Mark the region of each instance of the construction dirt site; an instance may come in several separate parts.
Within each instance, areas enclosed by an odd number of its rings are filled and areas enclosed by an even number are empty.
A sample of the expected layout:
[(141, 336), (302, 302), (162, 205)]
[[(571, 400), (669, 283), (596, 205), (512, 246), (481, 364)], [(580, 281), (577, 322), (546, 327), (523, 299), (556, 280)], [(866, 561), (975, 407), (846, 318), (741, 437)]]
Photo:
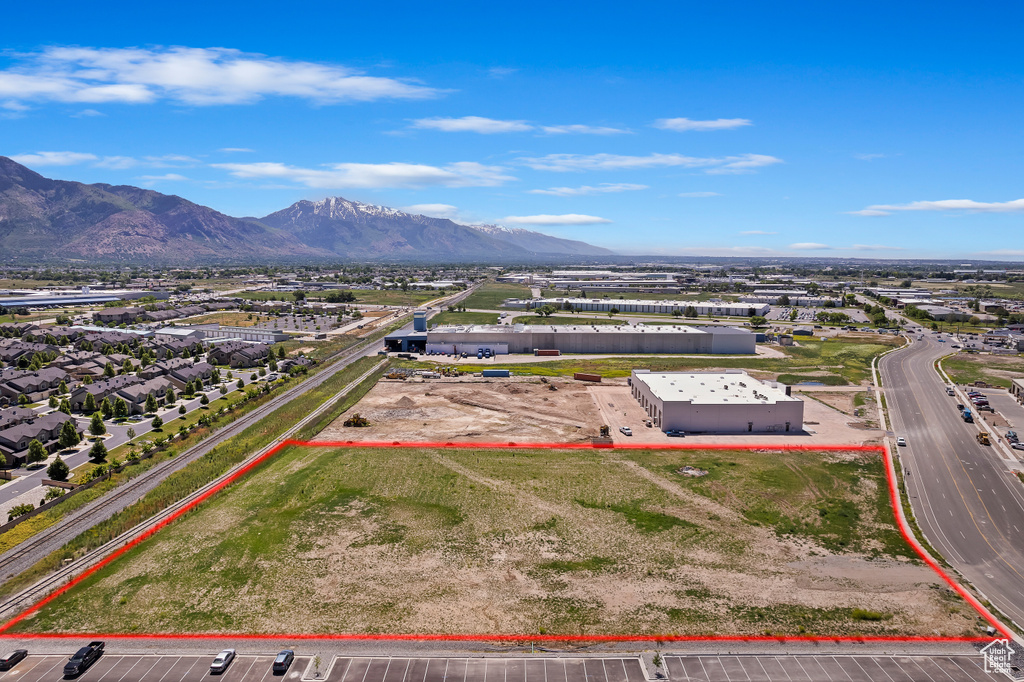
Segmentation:
[[(456, 378), (426, 379), (382, 379), (346, 416), (331, 424), (319, 437), (323, 440), (399, 441), (558, 442), (584, 442), (598, 435), (601, 425), (610, 425), (613, 441), (625, 443), (655, 443), (678, 442), (655, 427), (646, 427), (647, 415), (631, 395), (625, 378), (593, 383), (560, 378), (536, 377), (486, 378), (463, 376)], [(884, 435), (878, 430), (873, 403), (857, 411), (853, 393), (845, 394), (834, 388), (816, 398), (816, 391), (795, 394), (805, 400), (805, 432), (784, 434), (702, 435), (687, 437), (687, 442), (751, 444), (766, 440), (780, 444), (878, 444)], [(366, 428), (343, 427), (343, 420), (356, 411), (370, 423)], [(634, 436), (626, 436), (618, 432), (621, 426), (630, 426)]]

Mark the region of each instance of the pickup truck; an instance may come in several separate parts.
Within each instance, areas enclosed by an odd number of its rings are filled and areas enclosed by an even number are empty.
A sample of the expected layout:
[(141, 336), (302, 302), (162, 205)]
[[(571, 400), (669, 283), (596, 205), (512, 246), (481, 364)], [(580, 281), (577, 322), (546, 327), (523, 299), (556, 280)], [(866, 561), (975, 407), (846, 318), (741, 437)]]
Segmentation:
[(86, 646), (81, 648), (70, 658), (63, 671), (64, 677), (75, 677), (81, 674), (87, 669), (102, 655), (104, 647), (104, 642), (100, 641), (95, 641)]

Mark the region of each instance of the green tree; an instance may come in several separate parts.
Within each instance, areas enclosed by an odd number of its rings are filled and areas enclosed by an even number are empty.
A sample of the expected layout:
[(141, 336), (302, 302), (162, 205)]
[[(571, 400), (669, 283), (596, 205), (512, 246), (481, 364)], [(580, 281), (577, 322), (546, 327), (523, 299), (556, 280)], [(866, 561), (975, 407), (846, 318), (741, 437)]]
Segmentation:
[(221, 384), (219, 391), (222, 396), (227, 394), (227, 389), (225, 385)]
[(69, 401), (65, 398), (61, 398), (58, 408), (59, 411), (69, 415), (71, 414), (71, 407)]
[(51, 464), (47, 467), (47, 475), (51, 480), (58, 481), (67, 481), (70, 471), (68, 466), (59, 455), (58, 455)]
[(109, 362), (104, 366), (103, 376), (106, 378), (110, 378), (114, 377), (116, 373), (112, 364)]
[(68, 388), (66, 382), (62, 380), (58, 387), (58, 394), (63, 395), (68, 393)]
[(23, 394), (19, 394), (17, 401), (19, 406), (27, 406), (31, 402), (26, 394), (22, 393)]
[(134, 366), (130, 358), (125, 358), (125, 359), (122, 365), (121, 372), (123, 374), (129, 374), (134, 370)]
[(92, 393), (87, 393), (83, 405), (83, 412), (88, 415), (95, 413), (97, 408), (96, 406), (95, 397)]
[(158, 408), (158, 404), (156, 398), (151, 392), (147, 397), (145, 403), (145, 409), (144, 407), (146, 413), (154, 413)]
[(75, 447), (80, 443), (81, 439), (73, 420), (67, 420), (62, 426), (58, 441), (59, 445), (64, 449), (69, 449)]
[(47, 457), (47, 451), (41, 442), (34, 438), (29, 444), (26, 459), (27, 463), (34, 463), (44, 461)]
[(210, 403), (208, 396), (204, 393), (203, 393), (200, 398), (200, 404), (204, 406), (206, 406)]
[(781, 306), (787, 306), (792, 305), (789, 296), (783, 293), (783, 295), (779, 297), (777, 304)]
[(242, 389), (244, 388), (244, 384), (243, 379), (239, 378), (236, 384), (237, 389)]
[(750, 323), (753, 328), (758, 328), (766, 326), (767, 321), (765, 317), (756, 315), (750, 318)]
[(100, 413), (98, 412), (94, 412), (90, 421), (89, 430), (90, 434), (97, 437), (104, 435), (106, 432), (105, 424)]
[(89, 456), (92, 461), (97, 462), (103, 461), (107, 458), (108, 452), (102, 440), (96, 440), (94, 443), (89, 452)]
[(179, 415), (181, 415), (183, 419), (185, 415), (187, 411), (185, 405), (183, 404), (179, 407), (178, 411)]
[(285, 358), (285, 351), (283, 347), (284, 346), (278, 346), (277, 351), (277, 356), (280, 360)]
[(176, 401), (176, 397), (173, 388), (169, 386), (166, 391), (165, 398), (165, 402), (167, 406), (173, 405)]
[(51, 395), (48, 400), (48, 406), (52, 409), (57, 409), (59, 406), (59, 401), (55, 395)]
[(151, 426), (153, 430), (161, 430), (163, 425), (163, 421), (159, 415), (153, 417), (152, 421)]
[(115, 418), (122, 419), (127, 418), (129, 411), (127, 403), (122, 397), (118, 396), (115, 400), (113, 410)]
[(104, 419), (111, 419), (113, 416), (113, 406), (111, 402), (107, 396), (102, 401), (100, 405), (100, 412)]

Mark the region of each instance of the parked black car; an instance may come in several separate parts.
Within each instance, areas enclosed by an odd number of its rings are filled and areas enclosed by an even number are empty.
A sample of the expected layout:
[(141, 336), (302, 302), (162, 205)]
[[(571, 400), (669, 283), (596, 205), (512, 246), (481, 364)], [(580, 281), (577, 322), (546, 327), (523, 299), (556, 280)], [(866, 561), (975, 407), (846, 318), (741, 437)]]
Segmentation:
[(25, 649), (17, 649), (10, 653), (0, 659), (0, 671), (6, 671), (11, 669), (28, 655), (28, 651)]
[(272, 670), (275, 673), (286, 673), (294, 659), (294, 650), (283, 650), (278, 654), (273, 663)]
[(104, 647), (104, 642), (100, 641), (95, 641), (86, 646), (81, 648), (70, 658), (63, 671), (64, 677), (76, 677), (86, 670), (102, 655)]

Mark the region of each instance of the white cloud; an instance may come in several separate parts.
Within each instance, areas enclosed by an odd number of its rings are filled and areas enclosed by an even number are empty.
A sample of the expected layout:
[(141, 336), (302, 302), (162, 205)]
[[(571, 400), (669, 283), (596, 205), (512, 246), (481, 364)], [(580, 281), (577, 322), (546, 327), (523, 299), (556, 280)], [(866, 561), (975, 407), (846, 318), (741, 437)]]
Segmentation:
[(228, 147), (217, 150), (226, 153), (252, 153), (256, 151), (249, 148), (231, 147)]
[(634, 191), (648, 189), (648, 186), (639, 184), (619, 183), (604, 183), (598, 186), (583, 186), (574, 188), (570, 187), (554, 187), (546, 189), (540, 189), (528, 190), (528, 193), (563, 197), (572, 196), (580, 196), (605, 193), (617, 193), (627, 191)]
[(781, 163), (781, 159), (766, 155), (750, 154), (713, 158), (691, 157), (678, 154), (653, 153), (646, 156), (631, 156), (608, 154), (582, 155), (568, 154), (552, 154), (542, 157), (518, 159), (532, 169), (560, 172), (602, 170), (640, 169), (659, 167), (679, 167), (704, 169), (708, 173), (722, 174), (751, 172), (756, 168)]
[(28, 111), (30, 107), (18, 101), (11, 100), (0, 103), (0, 108), (8, 111), (17, 112), (23, 112)]
[(431, 98), (441, 94), (439, 90), (396, 79), (368, 76), (359, 71), (339, 65), (287, 60), (225, 48), (158, 47), (150, 49), (126, 48), (49, 47), (40, 52), (16, 55), (18, 63), (0, 72), (0, 98), (8, 97), (20, 101), (46, 101), (92, 103), (112, 102), (138, 104), (169, 100), (196, 106), (251, 103), (269, 96), (293, 97), (322, 103)]
[(652, 126), (662, 129), (679, 132), (692, 131), (708, 131), (732, 129), (752, 125), (752, 120), (739, 118), (733, 119), (693, 120), (686, 118), (670, 118), (668, 119), (658, 119)]
[(491, 67), (488, 71), (488, 75), (493, 78), (503, 78), (519, 71), (517, 68), (505, 67)]
[(850, 250), (859, 251), (901, 251), (906, 250), (902, 247), (883, 245), (873, 245), (855, 244), (847, 248)]
[(580, 214), (571, 214), (555, 215), (539, 214), (541, 215), (521, 216), (506, 216), (501, 222), (517, 224), (540, 225), (583, 225), (611, 223), (612, 221), (604, 218)]
[(107, 169), (120, 170), (126, 169), (141, 165), (139, 161), (133, 157), (119, 156), (107, 156), (93, 164), (95, 167)]
[(775, 235), (779, 233), (774, 231), (756, 230), (749, 230), (747, 231), (741, 231), (740, 234), (743, 235)]
[(889, 215), (894, 212), (917, 211), (958, 211), (974, 213), (1007, 213), (1024, 212), (1024, 199), (1013, 200), (1004, 202), (980, 202), (963, 199), (956, 200), (918, 201), (900, 205), (873, 205), (861, 210), (849, 212), (854, 215), (869, 216), (882, 216)]
[(412, 127), (418, 129), (429, 129), (447, 132), (473, 132), (483, 134), (492, 134), (530, 131), (534, 129), (533, 125), (520, 120), (499, 120), (475, 116), (467, 116), (459, 118), (428, 118), (414, 120)]
[(90, 161), (94, 161), (99, 158), (94, 154), (63, 151), (42, 151), (30, 154), (12, 155), (10, 158), (18, 163), (31, 167), (76, 165)]
[(401, 210), (414, 214), (440, 218), (455, 219), (459, 213), (457, 206), (446, 204), (417, 204), (405, 207)]
[(546, 133), (551, 134), (577, 134), (608, 135), (623, 134), (630, 133), (631, 131), (619, 128), (599, 126), (592, 126), (580, 124), (573, 124), (569, 125), (542, 126), (541, 130)]
[(705, 198), (709, 197), (722, 196), (719, 192), (705, 191), (698, 191), (696, 192), (686, 192), (677, 194), (679, 197), (688, 198)]
[(871, 161), (877, 159), (885, 158), (889, 155), (881, 153), (858, 153), (853, 155), (855, 159), (866, 161)]
[(497, 186), (516, 178), (505, 174), (504, 168), (471, 162), (456, 162), (443, 167), (395, 162), (379, 164), (348, 163), (326, 164), (324, 169), (311, 169), (270, 162), (212, 164), (212, 167), (226, 170), (236, 177), (251, 179), (287, 179), (315, 189), (419, 187), (430, 186), (457, 187)]
[(159, 181), (186, 181), (189, 179), (182, 175), (174, 173), (169, 173), (162, 175), (145, 175), (140, 177), (140, 179), (144, 180), (151, 184), (151, 183)]
[(1024, 250), (1018, 249), (998, 249), (994, 250), (978, 252), (974, 255), (982, 256), (1001, 257), (1008, 257), (1015, 258), (1024, 257)]
[(808, 242), (798, 243), (790, 244), (788, 248), (795, 250), (828, 250), (832, 248), (828, 245), (820, 243)]
[(72, 116), (77, 118), (92, 117), (103, 117), (107, 115), (95, 109), (84, 109), (72, 115)]

